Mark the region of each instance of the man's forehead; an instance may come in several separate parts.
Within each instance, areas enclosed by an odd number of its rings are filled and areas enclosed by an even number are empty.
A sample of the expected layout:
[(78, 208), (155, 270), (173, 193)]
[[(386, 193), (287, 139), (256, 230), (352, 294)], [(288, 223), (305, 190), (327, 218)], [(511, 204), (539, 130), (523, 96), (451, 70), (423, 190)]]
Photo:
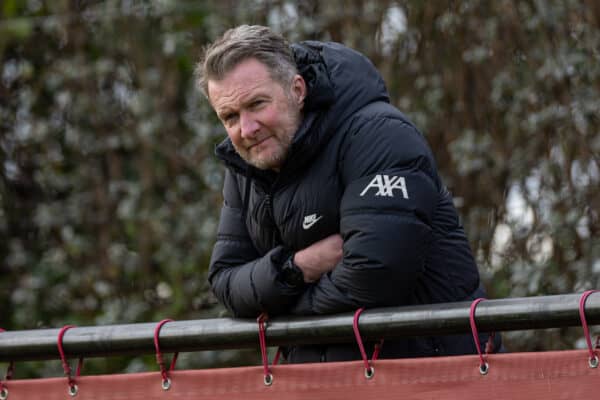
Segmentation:
[(223, 74), (222, 76), (215, 79), (209, 79), (209, 85), (217, 85), (221, 86), (225, 84), (229, 85), (249, 83), (253, 81), (262, 80), (270, 80), (271, 76), (268, 67), (259, 61), (253, 58), (247, 59), (240, 62)]
[(220, 80), (208, 80), (208, 92), (211, 103), (216, 110), (218, 107), (228, 103), (241, 101), (245, 98), (252, 95), (263, 88), (270, 88), (274, 82), (266, 66), (255, 59), (249, 59), (240, 63), (230, 71)]
[(265, 80), (252, 80), (250, 81), (242, 82), (239, 84), (221, 81), (215, 81), (212, 86), (209, 80), (209, 93), (212, 105), (217, 112), (221, 109), (230, 107), (234, 107), (240, 103), (247, 101), (257, 95), (262, 94), (269, 94)]

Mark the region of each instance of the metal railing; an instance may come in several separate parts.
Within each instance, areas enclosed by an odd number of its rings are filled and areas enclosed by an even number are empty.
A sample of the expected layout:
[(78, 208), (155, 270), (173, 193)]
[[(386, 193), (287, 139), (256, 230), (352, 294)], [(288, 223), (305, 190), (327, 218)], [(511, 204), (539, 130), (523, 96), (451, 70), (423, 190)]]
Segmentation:
[[(490, 300), (479, 303), (476, 312), (476, 321), (480, 332), (523, 330), (580, 326), (579, 305), (581, 294), (562, 295)], [(469, 319), (470, 302), (459, 302), (417, 306), (371, 309), (364, 312), (360, 319), (361, 334), (367, 340), (396, 337), (453, 334), (470, 332)], [(221, 318), (169, 322), (159, 331), (162, 352), (213, 350), (258, 347), (258, 326), (254, 320)], [(94, 357), (154, 353), (153, 337), (156, 323), (80, 327), (71, 328), (64, 336), (63, 343), (65, 351), (69, 356)], [(267, 343), (271, 346), (317, 343), (352, 342), (354, 338), (352, 328), (353, 312), (335, 315), (302, 317), (279, 317), (269, 320), (266, 335)], [(0, 361), (21, 361), (59, 358), (57, 347), (57, 336), (60, 329), (38, 329), (34, 330), (10, 331), (0, 333)], [(600, 324), (600, 293), (593, 293), (588, 297), (585, 308), (588, 324)]]

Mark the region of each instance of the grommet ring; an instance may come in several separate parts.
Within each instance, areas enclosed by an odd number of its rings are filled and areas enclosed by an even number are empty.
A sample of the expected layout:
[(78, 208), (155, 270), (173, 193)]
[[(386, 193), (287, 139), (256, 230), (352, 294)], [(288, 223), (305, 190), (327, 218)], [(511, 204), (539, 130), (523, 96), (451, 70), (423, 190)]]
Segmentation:
[(371, 379), (374, 377), (375, 373), (375, 369), (373, 366), (369, 366), (369, 368), (366, 368), (365, 371), (365, 378), (367, 379)]
[(487, 374), (489, 370), (489, 366), (487, 362), (480, 364), (479, 369), (480, 374), (483, 375), (487, 375)]
[(273, 375), (270, 373), (269, 373), (264, 376), (264, 382), (265, 386), (271, 386), (273, 382)]
[(169, 390), (171, 386), (171, 382), (170, 378), (166, 378), (165, 380), (164, 378), (161, 385), (163, 390)]
[(71, 385), (70, 384), (68, 391), (69, 395), (72, 397), (76, 396), (78, 393), (78, 386), (75, 384)]
[(8, 399), (8, 395), (9, 393), (7, 388), (5, 387), (3, 387), (0, 391), (0, 400), (6, 400)]
[(595, 354), (593, 358), (591, 356), (588, 360), (588, 363), (591, 369), (592, 368), (597, 368), (599, 364), (599, 359), (597, 355)]

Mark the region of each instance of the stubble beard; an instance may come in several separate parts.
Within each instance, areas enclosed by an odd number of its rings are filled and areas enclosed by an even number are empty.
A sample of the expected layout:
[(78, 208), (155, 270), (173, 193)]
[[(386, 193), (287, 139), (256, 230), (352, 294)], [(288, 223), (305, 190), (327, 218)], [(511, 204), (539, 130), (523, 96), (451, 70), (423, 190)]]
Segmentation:
[(299, 109), (293, 108), (294, 104), (290, 100), (290, 113), (294, 113), (290, 117), (290, 123), (286, 126), (281, 134), (275, 134), (276, 146), (270, 154), (254, 156), (252, 156), (251, 151), (245, 149), (241, 149), (234, 145), (235, 149), (242, 159), (249, 164), (259, 169), (264, 170), (272, 169), (278, 171), (286, 159), (294, 136), (299, 126), (302, 115)]

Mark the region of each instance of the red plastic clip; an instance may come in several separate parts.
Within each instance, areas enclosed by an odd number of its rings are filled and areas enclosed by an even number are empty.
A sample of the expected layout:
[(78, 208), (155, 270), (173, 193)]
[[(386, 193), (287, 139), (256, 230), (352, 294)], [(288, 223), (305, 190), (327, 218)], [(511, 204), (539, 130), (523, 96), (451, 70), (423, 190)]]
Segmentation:
[[(475, 320), (475, 313), (477, 305), (482, 301), (487, 300), (484, 298), (478, 298), (471, 302), (469, 319), (473, 337), (475, 344), (476, 349), (478, 353), (480, 360), (479, 371), (481, 375), (486, 375), (489, 370), (489, 365), (484, 357), (482, 353), (481, 348), (478, 331)], [(487, 342), (485, 350), (485, 354), (487, 355), (493, 352), (493, 347), (494, 333), (491, 333)]]
[[(584, 332), (585, 337), (589, 352), (589, 356), (588, 363), (591, 368), (597, 368), (599, 364), (599, 359), (597, 354), (592, 343), (590, 334), (588, 326), (585, 315), (585, 303), (587, 299), (592, 293), (597, 292), (596, 290), (588, 290), (583, 293), (580, 299), (579, 306), (579, 312), (582, 325)], [(596, 347), (598, 346), (598, 342), (600, 339), (599, 337), (596, 342)]]
[(174, 370), (178, 355), (178, 352), (175, 352), (172, 359), (169, 370), (167, 372), (162, 354), (160, 349), (159, 338), (160, 331), (164, 324), (168, 322), (172, 322), (172, 319), (162, 319), (157, 325), (154, 332), (154, 342), (156, 353), (156, 360), (160, 368), (162, 379), (161, 385), (164, 390), (169, 390), (171, 386), (171, 380), (169, 376), (170, 371)]
[(372, 379), (374, 376), (375, 370), (372, 364), (378, 357), (381, 349), (385, 340), (381, 339), (379, 343), (375, 344), (373, 353), (371, 361), (369, 361), (367, 356), (359, 329), (359, 318), (361, 314), (364, 310), (364, 308), (360, 308), (354, 313), (353, 324), (353, 329), (355, 336), (365, 367), (365, 377), (368, 379)]
[[(9, 397), (8, 396), (9, 393), (7, 384), (5, 383), (0, 379), (0, 400), (5, 400)], [(14, 363), (10, 360), (5, 377), (5, 381), (11, 380), (13, 375), (14, 369)], [(0, 327), (0, 332), (5, 332), (5, 330), (1, 328)]]
[[(70, 396), (76, 396), (78, 392), (78, 387), (76, 383), (75, 379), (71, 374), (71, 369), (67, 361), (63, 345), (63, 338), (67, 330), (76, 327), (73, 325), (64, 325), (60, 330), (58, 334), (57, 344), (59, 353), (63, 367), (64, 373), (68, 380), (68, 385), (69, 387), (68, 392)], [(84, 358), (80, 357), (77, 367), (75, 376), (79, 378), (83, 363), (83, 359)]]
[[(263, 366), (264, 380), (265, 386), (270, 386), (273, 382), (273, 376), (269, 366), (267, 351), (266, 340), (266, 323), (268, 319), (268, 315), (266, 313), (262, 313), (257, 317), (257, 321), (259, 330), (259, 341), (260, 347)], [(277, 361), (278, 360), (279, 356), (276, 356)]]

